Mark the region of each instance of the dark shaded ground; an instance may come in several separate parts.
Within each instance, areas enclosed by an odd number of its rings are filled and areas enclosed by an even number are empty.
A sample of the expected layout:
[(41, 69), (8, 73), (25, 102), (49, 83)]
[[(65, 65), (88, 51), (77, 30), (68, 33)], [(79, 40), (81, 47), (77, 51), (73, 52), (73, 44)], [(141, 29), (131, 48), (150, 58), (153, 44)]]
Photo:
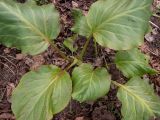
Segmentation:
[[(67, 65), (66, 61), (60, 58), (57, 53), (49, 48), (47, 51), (40, 55), (34, 56), (34, 57), (22, 54), (17, 50), (13, 48), (7, 48), (1, 45), (0, 46), (0, 120), (13, 120), (15, 119), (12, 113), (10, 106), (11, 105), (10, 98), (12, 92), (15, 87), (18, 83), (22, 75), (31, 70), (37, 69), (40, 65), (45, 64), (54, 64), (59, 66), (63, 68)], [(82, 103), (81, 104), (76, 101), (72, 100), (66, 109), (54, 117), (53, 120), (120, 120), (121, 116), (120, 112), (121, 104), (117, 99), (116, 95), (117, 89), (113, 86), (111, 86), (111, 90), (108, 95), (94, 102)], [(54, 3), (59, 12), (60, 12), (61, 18), (62, 29), (60, 34), (56, 41), (57, 46), (61, 49), (68, 54), (72, 54), (67, 50), (62, 45), (63, 40), (73, 34), (70, 29), (73, 24), (73, 20), (71, 16), (71, 8), (78, 8), (82, 9), (84, 13), (87, 13), (89, 7), (93, 2), (95, 0), (53, 0)], [(152, 17), (150, 21), (156, 25), (152, 25), (153, 30), (146, 38), (146, 40), (144, 44), (141, 48), (142, 51), (150, 56), (150, 65), (155, 69), (160, 71), (160, 29), (156, 26), (160, 26), (160, 18)], [(99, 54), (95, 57), (95, 53), (94, 49), (92, 42), (91, 42), (88, 48), (87, 53), (85, 57), (85, 62), (92, 62), (96, 66), (100, 66), (105, 65), (106, 61), (109, 65), (109, 70), (112, 75), (112, 79), (122, 83), (125, 83), (125, 79), (121, 74), (116, 68), (115, 65), (110, 64), (113, 62), (115, 52), (109, 49), (98, 47)], [(151, 79), (151, 83), (154, 83), (155, 90), (160, 96), (160, 75), (156, 75), (152, 76), (144, 76)], [(85, 39), (80, 37), (77, 43), (79, 49), (83, 46)]]

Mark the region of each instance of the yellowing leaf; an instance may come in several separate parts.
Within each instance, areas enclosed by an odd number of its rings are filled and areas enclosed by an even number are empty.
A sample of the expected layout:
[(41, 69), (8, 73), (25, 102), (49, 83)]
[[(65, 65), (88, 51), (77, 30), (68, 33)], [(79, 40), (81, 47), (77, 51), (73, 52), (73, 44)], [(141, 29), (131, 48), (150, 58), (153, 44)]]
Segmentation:
[(55, 114), (59, 112), (65, 108), (69, 102), (71, 98), (72, 87), (72, 83), (70, 77), (68, 73), (55, 66), (49, 65), (51, 66), (43, 66), (37, 71), (32, 71), (23, 76), (23, 77), (20, 82), (20, 83), (13, 93), (12, 100), (12, 109), (16, 117), (16, 120), (48, 120), (52, 118), (53, 114)]
[(23, 51), (21, 52), (27, 53), (33, 55), (39, 54), (47, 49), (52, 39), (55, 39), (59, 33), (60, 29), (59, 24), (59, 16), (53, 5), (48, 5), (38, 6), (35, 4), (26, 4), (28, 3), (23, 4), (17, 3), (10, 0), (1, 0), (0, 3), (0, 44), (6, 45), (8, 47), (15, 47), (21, 50)]

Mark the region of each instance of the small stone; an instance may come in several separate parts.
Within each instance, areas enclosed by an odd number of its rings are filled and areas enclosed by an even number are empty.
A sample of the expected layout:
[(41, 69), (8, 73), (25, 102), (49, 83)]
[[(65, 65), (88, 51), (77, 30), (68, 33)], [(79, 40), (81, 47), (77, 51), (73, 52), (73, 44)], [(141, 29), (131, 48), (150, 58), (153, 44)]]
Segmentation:
[(145, 39), (149, 42), (153, 42), (154, 40), (154, 38), (150, 33), (145, 35)]
[(10, 49), (9, 48), (5, 48), (4, 50), (4, 54), (5, 52), (6, 54), (10, 53)]
[(74, 120), (84, 120), (84, 117), (78, 117)]
[(23, 54), (16, 54), (16, 58), (17, 60), (21, 60), (26, 56)]
[(77, 8), (79, 6), (78, 3), (77, 3), (74, 1), (72, 1), (72, 6), (73, 8)]

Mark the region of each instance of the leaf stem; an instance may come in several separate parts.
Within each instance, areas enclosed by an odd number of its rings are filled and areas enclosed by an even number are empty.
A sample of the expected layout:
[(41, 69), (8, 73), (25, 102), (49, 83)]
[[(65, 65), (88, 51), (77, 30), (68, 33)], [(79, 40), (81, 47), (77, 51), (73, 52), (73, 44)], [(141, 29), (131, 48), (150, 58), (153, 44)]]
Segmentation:
[(95, 54), (96, 58), (98, 54), (97, 43), (96, 45), (96, 40), (94, 38), (94, 42)]
[(115, 85), (119, 87), (122, 87), (123, 85), (115, 81), (111, 80), (111, 82)]
[(79, 60), (75, 58), (73, 62), (66, 68), (64, 69), (67, 71), (72, 67), (77, 64), (78, 61)]
[(81, 52), (80, 56), (80, 60), (83, 60), (83, 57), (86, 51), (88, 45), (90, 41), (91, 37), (88, 37), (86, 42)]
[(69, 61), (72, 62), (73, 60), (69, 58), (57, 47), (50, 41), (49, 43), (52, 48), (53, 49), (57, 51), (60, 56), (64, 58), (64, 59)]

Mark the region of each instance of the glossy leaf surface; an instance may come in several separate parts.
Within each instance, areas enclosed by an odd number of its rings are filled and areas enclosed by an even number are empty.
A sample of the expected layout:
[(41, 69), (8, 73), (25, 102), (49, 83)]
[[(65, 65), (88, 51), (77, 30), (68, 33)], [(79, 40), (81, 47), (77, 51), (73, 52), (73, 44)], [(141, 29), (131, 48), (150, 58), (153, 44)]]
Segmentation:
[(39, 54), (47, 49), (51, 41), (51, 39), (55, 39), (59, 33), (60, 29), (59, 22), (59, 16), (53, 5), (48, 5), (38, 6), (35, 4), (27, 4), (30, 2), (23, 4), (17, 3), (13, 1), (9, 0), (1, 0), (0, 3), (0, 44), (6, 45), (8, 47), (15, 47), (21, 50), (22, 50), (23, 53), (27, 53), (33, 55)]
[(125, 50), (133, 48), (138, 46), (142, 44), (143, 42), (144, 36), (147, 31), (149, 26), (148, 22), (151, 16), (150, 7), (152, 3), (152, 0), (100, 0), (98, 1), (92, 5), (87, 16), (85, 18), (84, 16), (79, 19), (81, 20), (77, 22), (73, 28), (73, 31), (83, 36), (90, 37), (88, 36), (92, 36), (95, 38), (96, 42), (100, 44), (102, 46), (117, 50)]
[(32, 71), (23, 76), (23, 77), (20, 82), (20, 83), (13, 93), (12, 100), (12, 109), (16, 117), (16, 120), (48, 120), (52, 118), (53, 114), (55, 114), (59, 112), (65, 108), (69, 102), (71, 98), (72, 87), (72, 83), (70, 77), (68, 73), (55, 66), (49, 65), (51, 66), (43, 66), (37, 71)]
[(160, 115), (160, 100), (158, 96), (154, 93), (154, 89), (150, 86), (146, 80), (142, 80), (142, 79), (138, 77), (134, 77), (124, 85), (120, 85), (120, 87), (118, 91), (118, 95), (117, 95), (119, 99), (122, 103), (122, 107), (121, 110), (123, 118), (123, 120), (148, 120), (152, 117), (154, 117), (158, 115)]
[(72, 75), (73, 85), (73, 92), (72, 96), (74, 100), (75, 99), (81, 102), (86, 101), (95, 100), (103, 96), (109, 91), (110, 87), (111, 80), (110, 76), (105, 68), (97, 68), (94, 70), (92, 66), (89, 64), (83, 64), (78, 67), (76, 67), (73, 71)]

